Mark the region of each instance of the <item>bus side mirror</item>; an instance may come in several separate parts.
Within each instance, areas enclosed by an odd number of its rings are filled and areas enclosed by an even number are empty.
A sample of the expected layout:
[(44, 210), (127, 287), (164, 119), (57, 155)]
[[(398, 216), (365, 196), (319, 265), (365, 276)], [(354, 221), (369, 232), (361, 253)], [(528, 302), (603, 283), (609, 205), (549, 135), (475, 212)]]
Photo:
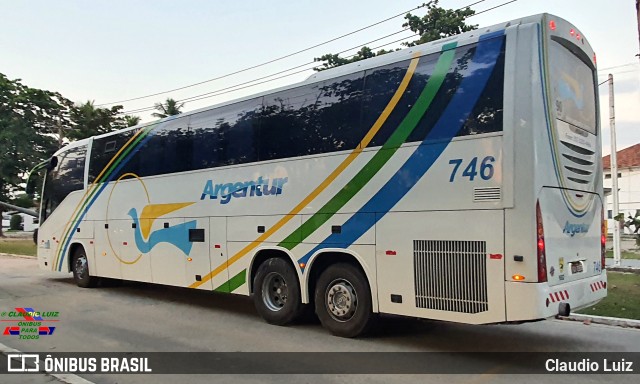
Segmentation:
[(26, 189), (25, 191), (28, 196), (32, 198), (33, 198), (34, 193), (35, 189), (35, 182), (33, 178), (29, 177), (29, 178), (27, 181)]
[(58, 163), (58, 159), (56, 156), (52, 156), (47, 165), (47, 170), (49, 171), (54, 170)]

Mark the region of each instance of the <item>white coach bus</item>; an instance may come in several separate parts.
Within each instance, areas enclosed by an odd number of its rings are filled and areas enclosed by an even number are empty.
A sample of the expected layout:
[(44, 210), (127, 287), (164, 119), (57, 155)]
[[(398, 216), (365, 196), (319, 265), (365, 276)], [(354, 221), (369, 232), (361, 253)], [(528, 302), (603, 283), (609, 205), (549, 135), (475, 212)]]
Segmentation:
[(327, 329), (337, 335), (351, 337), (363, 333), (378, 313), (478, 324), (527, 321), (547, 318), (592, 304), (606, 296), (601, 152), (595, 54), (580, 30), (559, 17), (543, 14), (496, 25), (314, 74), (301, 83), (158, 121), (75, 142), (57, 152), (51, 159), (43, 188), (38, 253), (41, 268), (72, 273), (79, 286), (92, 287), (102, 277), (155, 283), (253, 296), (258, 313), (271, 324), (287, 324), (311, 306)]

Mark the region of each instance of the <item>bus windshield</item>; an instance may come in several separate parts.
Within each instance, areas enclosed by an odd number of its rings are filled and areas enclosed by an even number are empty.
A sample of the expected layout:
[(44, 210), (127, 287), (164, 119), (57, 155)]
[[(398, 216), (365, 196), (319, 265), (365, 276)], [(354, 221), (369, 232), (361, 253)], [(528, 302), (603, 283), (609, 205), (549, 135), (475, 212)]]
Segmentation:
[(557, 118), (565, 122), (596, 135), (596, 109), (593, 70), (582, 60), (559, 42), (551, 40), (549, 51), (549, 60), (550, 78), (552, 86), (552, 94)]
[(84, 189), (84, 174), (87, 145), (73, 148), (58, 154), (52, 161), (52, 167), (47, 171), (43, 193), (41, 215), (40, 221), (44, 222), (68, 194), (74, 191)]

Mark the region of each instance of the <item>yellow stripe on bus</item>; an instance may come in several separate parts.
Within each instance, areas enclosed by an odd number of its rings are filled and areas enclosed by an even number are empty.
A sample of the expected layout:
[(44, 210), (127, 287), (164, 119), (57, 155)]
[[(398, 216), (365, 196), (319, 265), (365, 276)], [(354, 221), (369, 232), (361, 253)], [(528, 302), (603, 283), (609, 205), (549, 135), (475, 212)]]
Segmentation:
[(215, 277), (258, 246), (269, 237), (281, 228), (329, 186), (355, 159), (371, 141), (375, 135), (380, 129), (396, 106), (408, 86), (417, 66), (419, 59), (416, 54), (410, 63), (406, 73), (395, 93), (381, 114), (359, 144), (335, 170), (303, 200), (287, 214), (254, 241), (246, 246), (232, 257), (206, 275), (202, 276), (202, 280), (195, 282), (188, 287), (192, 288), (196, 288)]

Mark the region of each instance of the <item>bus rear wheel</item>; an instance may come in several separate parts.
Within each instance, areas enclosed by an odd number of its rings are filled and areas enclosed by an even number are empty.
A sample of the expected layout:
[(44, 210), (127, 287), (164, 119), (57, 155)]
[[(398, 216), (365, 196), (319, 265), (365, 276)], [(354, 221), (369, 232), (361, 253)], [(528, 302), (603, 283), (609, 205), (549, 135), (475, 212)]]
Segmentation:
[(74, 280), (79, 287), (86, 288), (91, 288), (96, 286), (98, 282), (98, 278), (89, 274), (89, 269), (88, 260), (84, 248), (80, 247), (75, 250), (73, 255), (72, 262), (72, 269)]
[(336, 336), (347, 337), (356, 337), (368, 331), (375, 320), (372, 311), (372, 303), (370, 289), (366, 278), (362, 271), (350, 264), (342, 263), (331, 265), (321, 274), (316, 285), (315, 296), (315, 305), (316, 313), (323, 326)]
[(284, 260), (279, 258), (272, 258), (263, 262), (259, 267), (255, 276), (253, 284), (253, 300), (257, 311), (268, 323), (276, 325), (286, 325), (297, 319), (301, 314), (303, 307), (301, 302), (300, 287), (296, 273), (291, 264)]

